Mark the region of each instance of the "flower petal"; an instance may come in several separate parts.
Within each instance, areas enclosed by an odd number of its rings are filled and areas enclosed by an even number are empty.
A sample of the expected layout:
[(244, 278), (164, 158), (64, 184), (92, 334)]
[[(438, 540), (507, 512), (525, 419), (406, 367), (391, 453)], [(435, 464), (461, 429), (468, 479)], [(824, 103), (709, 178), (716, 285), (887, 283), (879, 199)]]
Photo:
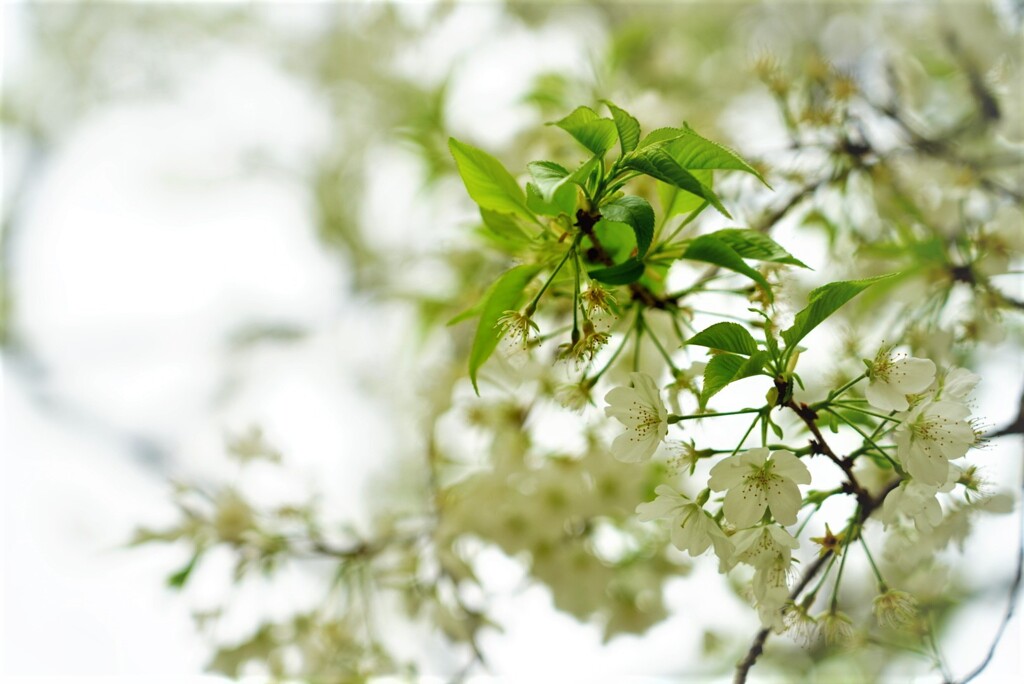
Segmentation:
[(883, 410), (889, 411), (893, 410), (902, 411), (906, 410), (909, 406), (906, 396), (892, 385), (886, 382), (873, 379), (865, 389), (865, 396), (871, 406)]
[(788, 526), (796, 523), (797, 517), (802, 501), (801, 495), (796, 483), (789, 479), (775, 477), (768, 486), (767, 503), (773, 517), (782, 525)]
[(928, 359), (911, 358), (899, 359), (893, 363), (890, 372), (890, 382), (901, 392), (905, 394), (912, 394), (924, 391), (934, 380), (936, 369), (934, 362)]
[(811, 475), (807, 466), (790, 451), (780, 450), (772, 453), (772, 459), (773, 465), (772, 472), (780, 476), (791, 480), (798, 484), (811, 484)]
[(738, 527), (743, 528), (752, 526), (760, 520), (764, 513), (767, 503), (766, 495), (762, 488), (752, 483), (744, 483), (744, 484), (730, 488), (725, 497), (723, 509), (728, 520)]
[(722, 491), (738, 485), (742, 482), (743, 478), (749, 471), (749, 466), (743, 463), (740, 455), (733, 455), (723, 460), (710, 469), (708, 487), (715, 491)]

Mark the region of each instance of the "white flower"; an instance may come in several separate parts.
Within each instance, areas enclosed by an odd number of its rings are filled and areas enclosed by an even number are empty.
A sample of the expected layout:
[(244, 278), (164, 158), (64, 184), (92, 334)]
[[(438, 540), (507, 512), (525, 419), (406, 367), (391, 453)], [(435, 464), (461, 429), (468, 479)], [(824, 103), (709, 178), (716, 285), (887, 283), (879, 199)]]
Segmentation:
[(905, 416), (895, 435), (898, 456), (903, 465), (913, 478), (932, 485), (943, 485), (949, 474), (949, 460), (963, 457), (976, 440), (975, 432), (966, 419), (971, 411), (961, 404), (942, 400), (919, 405)]
[(930, 531), (942, 521), (942, 509), (936, 497), (937, 493), (951, 491), (957, 479), (955, 476), (946, 479), (941, 487), (909, 479), (904, 480), (886, 496), (882, 506), (881, 519), (885, 527), (892, 525), (904, 515), (912, 519), (919, 531), (926, 533)]
[(673, 545), (695, 557), (700, 555), (713, 545), (715, 553), (724, 565), (732, 555), (732, 545), (728, 538), (711, 516), (698, 504), (667, 485), (659, 485), (655, 491), (657, 498), (653, 501), (637, 505), (636, 511), (641, 521), (645, 522), (660, 518), (671, 518), (671, 538)]
[(604, 397), (608, 405), (605, 410), (607, 416), (616, 418), (626, 426), (626, 430), (613, 441), (612, 448), (613, 454), (620, 460), (628, 462), (637, 462), (648, 459), (652, 456), (667, 433), (667, 424), (668, 413), (653, 379), (648, 375), (641, 373), (631, 373), (630, 377), (633, 387), (615, 387)]
[(724, 515), (738, 527), (750, 527), (761, 519), (767, 506), (776, 521), (783, 525), (795, 524), (802, 499), (797, 484), (810, 484), (812, 478), (807, 468), (792, 452), (781, 450), (770, 454), (768, 448), (757, 448), (727, 458), (712, 468), (710, 474), (709, 487), (716, 491), (728, 490), (724, 502)]
[(765, 525), (760, 527), (747, 529), (737, 532), (732, 539), (735, 549), (732, 562), (742, 562), (757, 568), (769, 568), (778, 563), (781, 559), (787, 563), (791, 557), (791, 551), (799, 547), (799, 542), (785, 529), (777, 525)]
[(753, 578), (752, 587), (759, 618), (763, 627), (769, 628), (776, 633), (782, 633), (786, 627), (784, 608), (790, 602), (789, 578), (791, 567), (791, 560), (778, 555), (774, 563), (756, 570)]
[(961, 401), (973, 390), (980, 380), (979, 376), (966, 369), (958, 367), (953, 367), (948, 370), (941, 379), (936, 395), (944, 399), (950, 399)]
[(896, 590), (889, 590), (874, 599), (872, 605), (875, 616), (881, 626), (896, 630), (906, 628), (913, 623), (917, 615), (917, 601), (908, 593)]
[(879, 409), (905, 411), (910, 407), (905, 395), (924, 391), (934, 380), (936, 369), (935, 365), (931, 360), (908, 357), (892, 358), (889, 348), (883, 348), (877, 354), (868, 371), (870, 380), (865, 392), (865, 397), (872, 406)]

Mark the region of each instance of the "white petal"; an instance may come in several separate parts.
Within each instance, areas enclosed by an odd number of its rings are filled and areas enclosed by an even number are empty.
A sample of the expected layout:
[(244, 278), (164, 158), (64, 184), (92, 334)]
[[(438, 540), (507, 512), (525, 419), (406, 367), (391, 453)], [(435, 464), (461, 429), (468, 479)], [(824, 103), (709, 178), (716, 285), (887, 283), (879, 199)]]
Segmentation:
[(730, 539), (719, 529), (719, 534), (711, 533), (710, 535), (715, 554), (719, 559), (719, 572), (727, 572), (735, 563), (735, 550)]
[(686, 505), (688, 501), (666, 485), (661, 485), (656, 489), (657, 497), (654, 501), (639, 504), (635, 509), (640, 521), (647, 522), (660, 518), (670, 516), (673, 512)]
[(759, 468), (764, 464), (769, 456), (769, 450), (765, 447), (748, 450), (742, 454), (741, 462)]
[(951, 369), (947, 374), (944, 381), (942, 393), (944, 397), (958, 400), (964, 398), (973, 390), (980, 380), (979, 376), (963, 368), (956, 367)]
[(608, 404), (605, 409), (606, 416), (616, 418), (620, 420), (631, 415), (633, 403), (637, 398), (637, 394), (634, 389), (626, 387), (616, 387), (609, 391), (605, 396), (605, 400)]
[(887, 528), (898, 520), (901, 509), (901, 505), (905, 494), (905, 485), (902, 483), (887, 495), (882, 505), (881, 519), (885, 528)]
[(784, 549), (796, 549), (800, 546), (797, 539), (785, 529), (777, 525), (770, 525), (766, 528), (774, 543), (780, 548), (780, 552)]
[(730, 489), (725, 496), (723, 510), (729, 521), (740, 528), (751, 527), (759, 521), (763, 515), (767, 504), (765, 493), (760, 487), (750, 484), (744, 484)]
[(929, 417), (934, 416), (950, 421), (958, 421), (963, 420), (969, 417), (972, 412), (966, 406), (961, 403), (952, 401), (937, 401), (928, 406), (924, 413)]
[(911, 445), (908, 456), (903, 459), (906, 468), (912, 477), (924, 483), (937, 486), (943, 484), (947, 479), (949, 467), (948, 461), (941, 453), (935, 445), (930, 442), (918, 440)]
[(921, 392), (929, 387), (934, 380), (936, 369), (934, 362), (928, 359), (904, 358), (894, 362), (890, 371), (889, 380), (902, 394), (911, 394)]
[(710, 547), (712, 540), (706, 525), (701, 521), (706, 518), (703, 511), (694, 505), (693, 510), (687, 511), (686, 519), (680, 521), (673, 530), (672, 540), (674, 545), (681, 550), (685, 550), (692, 556), (697, 556), (703, 553)]
[(792, 480), (781, 478), (775, 478), (769, 485), (769, 491), (767, 497), (768, 506), (774, 518), (782, 525), (788, 526), (796, 523), (798, 512), (802, 503), (802, 499), (797, 485)]
[(708, 485), (713, 491), (722, 491), (731, 488), (740, 484), (745, 476), (749, 471), (749, 467), (743, 463), (741, 455), (733, 455), (723, 460), (714, 466), (710, 471)]
[(902, 411), (906, 410), (909, 406), (905, 394), (886, 382), (873, 379), (865, 389), (865, 396), (871, 406), (879, 409), (889, 411), (893, 410)]
[(639, 439), (636, 429), (628, 429), (613, 440), (611, 447), (612, 454), (618, 460), (625, 462), (639, 462), (649, 459), (657, 449), (660, 440), (650, 439)]
[(798, 484), (810, 484), (811, 480), (811, 475), (806, 465), (791, 452), (783, 450), (773, 452), (772, 457), (773, 467), (771, 471), (780, 476), (791, 480)]
[(649, 375), (642, 373), (631, 373), (630, 377), (636, 391), (642, 402), (646, 405), (654, 408), (661, 419), (667, 418), (667, 411), (662, 400), (658, 389), (654, 381)]

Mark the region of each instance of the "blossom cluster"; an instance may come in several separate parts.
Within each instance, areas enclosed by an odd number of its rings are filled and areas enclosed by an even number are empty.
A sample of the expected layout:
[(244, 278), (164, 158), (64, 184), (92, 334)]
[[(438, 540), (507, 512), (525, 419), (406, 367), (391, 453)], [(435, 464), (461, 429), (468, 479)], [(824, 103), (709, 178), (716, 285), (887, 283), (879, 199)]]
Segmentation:
[[(812, 483), (812, 474), (805, 461), (816, 454), (828, 454), (850, 480), (829, 495), (848, 493), (859, 495), (858, 506), (878, 509), (885, 528), (911, 520), (919, 531), (930, 531), (944, 519), (939, 497), (964, 481), (964, 471), (954, 463), (982, 441), (965, 401), (980, 379), (975, 374), (955, 366), (939, 373), (931, 360), (896, 355), (884, 347), (868, 365), (865, 374), (811, 409), (804, 403), (802, 416), (813, 416), (808, 425), (811, 432), (810, 446), (788, 448), (745, 448), (745, 437), (711, 467), (705, 483), (686, 482), (700, 493), (691, 498), (679, 484), (663, 483), (655, 489), (656, 498), (636, 508), (640, 521), (667, 520), (673, 546), (696, 558), (711, 549), (723, 574), (742, 564), (754, 569), (749, 590), (763, 625), (779, 633), (794, 625), (794, 613), (806, 614), (806, 605), (795, 605), (791, 587), (800, 535), (809, 519), (820, 508), (820, 498), (796, 532), (790, 531), (808, 502), (800, 488)], [(653, 378), (642, 373), (632, 373), (630, 387), (619, 386), (607, 393), (605, 414), (619, 420), (626, 429), (613, 440), (611, 451), (621, 461), (636, 462), (652, 459), (667, 435), (669, 426), (693, 418), (709, 419), (717, 415), (681, 416), (669, 413)], [(838, 456), (829, 449), (815, 423), (816, 411), (838, 413), (840, 408), (873, 423), (873, 436), (858, 428), (865, 445), (854, 457)], [(881, 592), (875, 604), (879, 624), (890, 629), (910, 623), (914, 610), (914, 597), (889, 588), (879, 574)], [(868, 453), (887, 461), (890, 474), (887, 486), (873, 496), (852, 475), (855, 456)], [(814, 539), (822, 555), (839, 556), (861, 532), (864, 521), (853, 516), (838, 536), (825, 523), (826, 535)], [(825, 616), (810, 620), (825, 641), (835, 641), (838, 624), (846, 630), (850, 620), (833, 605)], [(842, 393), (864, 379), (863, 399), (841, 398)], [(763, 407), (763, 421), (775, 406)]]

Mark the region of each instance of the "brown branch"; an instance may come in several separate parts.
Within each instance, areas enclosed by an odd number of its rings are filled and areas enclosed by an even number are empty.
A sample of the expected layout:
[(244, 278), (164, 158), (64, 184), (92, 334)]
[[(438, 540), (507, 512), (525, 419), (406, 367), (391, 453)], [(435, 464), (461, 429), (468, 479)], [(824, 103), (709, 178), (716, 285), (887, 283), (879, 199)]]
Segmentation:
[[(859, 484), (852, 470), (852, 460), (839, 458), (827, 443), (816, 423), (817, 413), (805, 403), (797, 404), (791, 397), (783, 405), (793, 410), (807, 426), (814, 438), (811, 442), (812, 453), (818, 453), (826, 456), (842, 469), (848, 480), (844, 487), (856, 496), (862, 507), (866, 505), (871, 499), (870, 494)], [(780, 390), (780, 396), (784, 396), (784, 390)]]
[[(848, 543), (855, 541), (860, 536), (863, 524), (867, 519), (881, 504), (890, 491), (899, 485), (899, 480), (892, 481), (877, 497), (873, 497), (858, 482), (852, 470), (852, 460), (839, 457), (828, 444), (816, 423), (817, 413), (805, 403), (798, 404), (790, 397), (782, 405), (794, 411), (807, 426), (813, 437), (811, 441), (811, 453), (823, 454), (836, 464), (845, 474), (847, 481), (844, 485), (844, 490), (855, 495), (859, 504), (857, 519)], [(749, 671), (763, 652), (764, 645), (770, 633), (769, 628), (762, 628), (756, 635), (745, 657), (737, 665), (734, 684), (742, 684), (746, 681)], [(799, 596), (832, 556), (832, 552), (828, 551), (817, 558), (808, 568), (790, 594), (790, 600), (795, 602)], [(784, 381), (780, 380), (775, 383), (780, 397), (785, 397), (790, 389)]]
[[(882, 503), (887, 495), (900, 484), (900, 480), (894, 480), (875, 498), (865, 492), (865, 499), (861, 501), (856, 523), (852, 528), (853, 532), (847, 542), (847, 546), (858, 539), (863, 528), (863, 524)], [(737, 665), (734, 684), (745, 684), (749, 671), (763, 652), (764, 645), (770, 633), (770, 628), (762, 628), (756, 635), (746, 655)], [(832, 555), (832, 551), (827, 551), (816, 559), (807, 569), (790, 594), (790, 601), (795, 602), (799, 596), (821, 570)]]
[[(614, 262), (599, 240), (593, 229), (601, 217), (600, 213), (592, 213), (580, 208), (576, 215), (577, 220), (575, 225), (580, 229), (581, 233), (590, 239), (592, 246), (587, 255), (591, 260), (599, 262), (607, 266), (613, 266)], [(670, 304), (669, 300), (660, 298), (644, 285), (635, 282), (628, 284), (634, 300), (641, 301), (646, 307), (663, 309)]]

